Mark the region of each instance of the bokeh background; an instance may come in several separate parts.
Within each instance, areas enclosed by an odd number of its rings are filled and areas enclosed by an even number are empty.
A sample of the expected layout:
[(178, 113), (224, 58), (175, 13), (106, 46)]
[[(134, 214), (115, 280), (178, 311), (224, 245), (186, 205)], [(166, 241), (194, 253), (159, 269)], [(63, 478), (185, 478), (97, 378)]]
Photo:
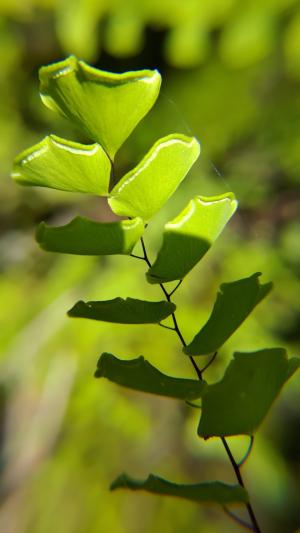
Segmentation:
[[(63, 224), (79, 213), (101, 220), (112, 219), (106, 204), (90, 196), (15, 186), (8, 177), (15, 154), (52, 132), (72, 140), (85, 141), (68, 123), (43, 107), (38, 94), (38, 68), (72, 53), (98, 67), (116, 72), (144, 68), (159, 68), (164, 80), (158, 103), (122, 147), (117, 160), (119, 176), (137, 163), (157, 138), (174, 131), (198, 136), (203, 154), (174, 197), (156, 217), (145, 235), (152, 259), (160, 240), (161, 226), (195, 194), (211, 195), (233, 190), (241, 203), (239, 211), (215, 246), (184, 282), (174, 299), (179, 307), (178, 319), (186, 338), (190, 340), (207, 318), (219, 284), (262, 270), (264, 281), (273, 280), (276, 288), (224, 347), (206, 377), (210, 380), (219, 379), (234, 350), (251, 350), (275, 346), (287, 347), (290, 355), (299, 355), (300, 299), (299, 275), (300, 271), (300, 2), (291, 0), (0, 0), (0, 150), (1, 168), (0, 256), (1, 330), (0, 414), (1, 480), (0, 530), (4, 533), (134, 533), (236, 532), (240, 530), (217, 506), (199, 506), (183, 501), (121, 491), (109, 493), (109, 483), (123, 470), (143, 479), (150, 471), (179, 483), (215, 479), (234, 482), (234, 476), (223, 449), (215, 438), (203, 443), (195, 435), (200, 412), (179, 402), (132, 393), (93, 377), (99, 355), (105, 350), (127, 359), (142, 354), (170, 375), (192, 376), (192, 370), (173, 333), (153, 325), (131, 327), (68, 319), (65, 313), (77, 299), (108, 299), (118, 296), (161, 298), (160, 290), (145, 283), (144, 264), (129, 257), (93, 258), (51, 254), (39, 250), (34, 240), (34, 229), (39, 220)], [(252, 455), (243, 470), (263, 531), (275, 533), (294, 533), (300, 526), (299, 506), (300, 502), (300, 377), (298, 373), (285, 389), (257, 435)], [(245, 438), (229, 439), (238, 458), (248, 446)]]

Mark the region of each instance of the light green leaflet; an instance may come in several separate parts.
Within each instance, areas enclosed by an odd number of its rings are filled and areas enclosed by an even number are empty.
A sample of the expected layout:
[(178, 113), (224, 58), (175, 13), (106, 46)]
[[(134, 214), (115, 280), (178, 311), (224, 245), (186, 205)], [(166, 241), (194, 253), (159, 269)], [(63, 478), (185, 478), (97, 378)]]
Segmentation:
[(176, 309), (176, 305), (170, 302), (164, 301), (157, 302), (141, 300), (130, 298), (124, 299), (119, 297), (112, 300), (102, 301), (92, 301), (88, 302), (78, 301), (68, 313), (70, 317), (86, 318), (101, 321), (126, 324), (137, 324), (158, 323), (173, 313)]
[(198, 196), (191, 200), (185, 209), (174, 219), (165, 225), (163, 236), (163, 244), (154, 263), (147, 273), (147, 278), (150, 283), (162, 283), (170, 281), (182, 279), (196, 264), (205, 254), (213, 243), (217, 238), (237, 208), (237, 202), (233, 193), (227, 193), (222, 195), (211, 197)]
[(207, 322), (201, 329), (190, 344), (184, 348), (184, 352), (190, 355), (205, 355), (214, 352), (219, 349), (230, 336), (234, 333), (255, 307), (270, 291), (272, 287), (272, 283), (261, 285), (259, 282), (260, 273), (256, 273), (249, 277), (229, 283), (223, 283), (220, 287), (210, 318)]
[(124, 254), (130, 254), (134, 246), (142, 235), (144, 230), (144, 226), (141, 219), (126, 220), (118, 222), (106, 223), (100, 223), (78, 216), (72, 220), (69, 224), (58, 227), (51, 227), (42, 222), (38, 227), (36, 234), (36, 238), (41, 248), (48, 251), (81, 255), (101, 255)]
[(128, 72), (121, 74), (116, 74), (96, 69), (77, 59), (73, 55), (65, 60), (40, 68), (40, 89), (41, 97), (46, 106), (57, 111), (70, 120), (86, 133), (89, 138), (100, 143), (112, 159), (117, 151), (136, 126), (149, 111), (157, 99), (161, 82), (161, 77), (158, 71), (145, 70)]
[(233, 503), (248, 502), (248, 495), (245, 489), (238, 485), (230, 485), (217, 481), (189, 485), (173, 483), (157, 476), (150, 474), (146, 480), (137, 480), (125, 474), (121, 474), (111, 485), (111, 490), (122, 488), (126, 488), (134, 491), (141, 490), (155, 494), (171, 496), (182, 498), (196, 502), (213, 502), (225, 505)]
[(172, 134), (157, 141), (140, 163), (120, 180), (111, 192), (109, 203), (112, 209), (117, 215), (133, 217), (138, 216), (147, 221), (160, 209), (175, 191), (191, 167), (198, 157), (200, 152), (200, 146), (197, 140), (180, 134)]
[(50, 135), (45, 138), (38, 144), (24, 151), (15, 159), (12, 176), (16, 181), (23, 185), (33, 185), (57, 189), (74, 192), (80, 192), (101, 195), (107, 195), (109, 184), (111, 167), (111, 163), (105, 152), (99, 144), (85, 145), (62, 139), (54, 135)]
[(202, 395), (202, 414), (198, 430), (199, 436), (206, 438), (217, 436), (226, 436), (244, 434), (253, 435), (256, 430), (266, 415), (285, 382), (290, 378), (300, 365), (300, 358), (287, 359), (287, 355), (284, 349), (278, 348), (272, 348), (250, 353), (235, 353), (234, 358), (227, 368), (222, 380), (205, 388)]
[(142, 357), (130, 360), (121, 360), (109, 353), (103, 353), (98, 362), (97, 369), (95, 373), (95, 378), (104, 377), (117, 384), (135, 390), (157, 395), (186, 400), (192, 400), (200, 397), (203, 389), (206, 385), (204, 381), (189, 379), (171, 377), (162, 373)]

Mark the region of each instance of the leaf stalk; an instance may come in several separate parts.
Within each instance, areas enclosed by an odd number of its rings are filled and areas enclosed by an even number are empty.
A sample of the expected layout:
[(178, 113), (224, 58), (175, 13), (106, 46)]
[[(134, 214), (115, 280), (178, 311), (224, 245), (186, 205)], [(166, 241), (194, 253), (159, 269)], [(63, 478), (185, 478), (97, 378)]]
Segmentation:
[[(241, 487), (245, 488), (244, 482), (240, 471), (240, 467), (248, 457), (251, 451), (253, 442), (251, 442), (248, 450), (245, 456), (240, 463), (236, 462), (225, 437), (221, 437), (221, 440), (234, 471), (239, 484)], [(259, 526), (253, 509), (250, 503), (245, 504), (249, 517), (251, 521), (251, 525), (248, 524), (226, 508), (224, 508), (225, 512), (241, 525), (250, 529), (256, 533), (261, 533), (261, 530)], [(189, 358), (198, 376), (199, 380), (203, 380), (202, 374), (213, 362), (217, 355), (216, 351), (213, 356), (206, 366), (201, 370), (198, 366), (193, 357), (189, 355)], [(174, 326), (174, 330), (178, 336), (183, 346), (185, 347), (186, 343), (177, 322), (175, 312), (171, 314)], [(149, 259), (143, 237), (141, 237), (141, 243), (144, 256), (143, 258), (150, 269), (152, 265)], [(160, 287), (164, 294), (168, 302), (171, 302), (171, 297), (174, 292), (168, 293), (163, 284), (164, 283), (160, 283)], [(181, 279), (175, 288), (176, 291), (182, 281)]]

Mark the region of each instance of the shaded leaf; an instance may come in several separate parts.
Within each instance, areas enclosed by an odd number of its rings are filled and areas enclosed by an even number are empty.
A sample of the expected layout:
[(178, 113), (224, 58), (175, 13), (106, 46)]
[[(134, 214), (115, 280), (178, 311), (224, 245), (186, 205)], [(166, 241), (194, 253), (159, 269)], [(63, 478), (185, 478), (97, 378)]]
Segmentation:
[(261, 285), (259, 282), (260, 273), (256, 273), (247, 278), (228, 283), (221, 284), (211, 315), (207, 322), (195, 337), (191, 343), (184, 348), (185, 353), (191, 355), (205, 355), (217, 351), (242, 323), (260, 301), (269, 293), (272, 288), (272, 283)]
[(170, 302), (164, 301), (154, 302), (128, 298), (124, 299), (119, 297), (112, 300), (104, 301), (91, 301), (86, 303), (82, 301), (77, 302), (74, 306), (68, 313), (68, 316), (86, 318), (114, 323), (133, 324), (158, 323), (167, 317), (175, 311), (176, 305)]
[(78, 216), (73, 219), (69, 224), (57, 227), (51, 227), (42, 222), (37, 228), (36, 239), (40, 246), (47, 251), (81, 255), (100, 255), (123, 254), (130, 254), (134, 246), (143, 233), (144, 227), (142, 220), (137, 218), (132, 220), (126, 220), (118, 222), (106, 223), (100, 223)]
[(300, 365), (300, 359), (293, 358), (288, 360), (285, 350), (278, 348), (273, 348), (247, 353), (236, 352), (227, 369), (222, 380), (205, 388), (202, 395), (202, 414), (198, 430), (199, 436), (206, 438), (214, 436), (227, 436), (243, 434), (253, 435), (256, 430), (266, 415), (285, 382), (287, 381)]
[(138, 216), (148, 221), (165, 203), (175, 191), (197, 158), (200, 152), (200, 146), (197, 140), (180, 134), (174, 134), (163, 138), (156, 142), (140, 163), (120, 180), (111, 192), (109, 203), (112, 209), (116, 214), (133, 217)]
[(95, 377), (104, 377), (117, 384), (132, 389), (152, 394), (185, 400), (199, 398), (205, 385), (204, 381), (189, 379), (171, 377), (162, 373), (153, 366), (141, 356), (132, 360), (121, 360), (109, 353), (103, 353), (98, 362), (97, 369), (95, 373)]
[(135, 127), (151, 108), (156, 100), (160, 89), (161, 77), (158, 71), (145, 70), (128, 72), (121, 74), (116, 74), (104, 71), (91, 67), (84, 62), (77, 60), (73, 55), (65, 60), (40, 68), (40, 87), (41, 97), (46, 106), (58, 112), (70, 120), (87, 134), (89, 138), (100, 143), (109, 155), (111, 159)]
[(85, 145), (62, 139), (54, 135), (51, 135), (46, 137), (39, 143), (21, 153), (15, 160), (12, 175), (13, 179), (23, 185), (40, 186), (74, 192), (80, 192), (101, 195), (107, 195), (109, 185), (111, 166), (110, 161), (103, 149), (99, 144)]
[(127, 488), (131, 490), (143, 490), (155, 494), (173, 496), (197, 502), (213, 502), (225, 505), (232, 503), (244, 503), (248, 502), (248, 495), (245, 489), (238, 485), (230, 485), (217, 481), (189, 485), (183, 484), (176, 484), (154, 475), (150, 474), (146, 480), (137, 480), (125, 474), (121, 474), (111, 485), (111, 490), (122, 488)]
[(188, 273), (205, 254), (221, 232), (237, 208), (237, 202), (234, 197), (233, 193), (227, 193), (219, 196), (209, 197), (198, 196), (191, 200), (185, 209), (174, 219), (165, 225), (163, 236), (163, 244), (154, 263), (147, 273), (147, 278), (150, 283), (161, 283), (181, 279)]

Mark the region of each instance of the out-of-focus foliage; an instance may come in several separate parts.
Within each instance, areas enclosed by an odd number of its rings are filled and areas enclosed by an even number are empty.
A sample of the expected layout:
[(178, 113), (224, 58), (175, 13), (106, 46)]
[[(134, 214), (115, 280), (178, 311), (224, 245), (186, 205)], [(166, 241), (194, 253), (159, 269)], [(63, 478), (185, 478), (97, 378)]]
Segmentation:
[(287, 67), (292, 75), (299, 75), (297, 66), (300, 56), (298, 37), (300, 11), (297, 0), (269, 0), (263, 3), (256, 0), (248, 0), (241, 5), (237, 0), (211, 0), (207, 3), (200, 0), (166, 0), (162, 1), (156, 0), (79, 0), (75, 3), (71, 0), (29, 0), (22, 2), (15, 0), (2, 0), (0, 13), (24, 21), (33, 20), (37, 10), (52, 11), (59, 43), (66, 54), (73, 53), (89, 61), (97, 59), (100, 47), (113, 56), (122, 57), (134, 56), (141, 52), (145, 39), (145, 33), (148, 26), (166, 30), (163, 51), (165, 57), (172, 66), (186, 68), (192, 67), (202, 64), (209, 56), (214, 32), (220, 31), (219, 51), (226, 64), (236, 67), (249, 66), (269, 56), (277, 47), (282, 17), (291, 9), (296, 8), (296, 18), (286, 25), (280, 36), (283, 45)]
[[(179, 320), (188, 342), (207, 320), (219, 285), (261, 270), (276, 287), (244, 326), (228, 340), (209, 379), (221, 378), (225, 363), (234, 351), (248, 351), (272, 345), (286, 345), (291, 356), (299, 354), (300, 301), (299, 296), (300, 255), (299, 196), (300, 156), (300, 17), (300, 8), (297, 0), (235, 1), (109, 1), (2, 0), (0, 4), (0, 76), (1, 280), (1, 427), (2, 505), (0, 513), (0, 530), (21, 533), (50, 533), (54, 528), (65, 533), (111, 531), (118, 533), (161, 532), (170, 533), (194, 530), (197, 523), (202, 533), (233, 532), (240, 530), (218, 511), (188, 503), (179, 506), (176, 500), (108, 492), (108, 484), (124, 466), (142, 480), (149, 471), (190, 483), (214, 477), (234, 481), (219, 443), (197, 441), (194, 436), (200, 414), (197, 409), (182, 410), (174, 400), (164, 402), (154, 397), (145, 398), (116, 388), (109, 382), (92, 378), (99, 354), (107, 349), (123, 358), (138, 357), (141, 353), (164, 373), (194, 378), (173, 334), (154, 325), (128, 326), (67, 319), (65, 313), (77, 298), (112, 300), (117, 295), (156, 300), (161, 297), (156, 286), (144, 286), (144, 267), (138, 262), (134, 267), (127, 257), (98, 260), (90, 258), (55, 257), (38, 250), (33, 237), (35, 223), (45, 218), (58, 225), (69, 222), (78, 213), (104, 222), (110, 218), (106, 203), (78, 195), (43, 190), (27, 191), (13, 186), (8, 177), (14, 155), (52, 132), (78, 142), (87, 142), (63, 120), (44, 110), (37, 97), (36, 69), (72, 52), (104, 69), (121, 72), (129, 69), (160, 68), (165, 80), (157, 106), (124, 145), (118, 157), (120, 174), (130, 170), (133, 159), (137, 163), (159, 137), (177, 131), (198, 137), (203, 147), (199, 162), (172, 201), (153, 221), (161, 225), (181, 211), (191, 196), (218, 194), (234, 189), (241, 207), (225, 237), (190, 275), (191, 285), (183, 286), (178, 302), (182, 309)], [(289, 384), (255, 444), (252, 456), (244, 468), (251, 495), (264, 527), (272, 532), (295, 531), (299, 526), (299, 377)], [(231, 440), (237, 456), (242, 456), (248, 441), (241, 438)], [(155, 230), (145, 235), (149, 243), (158, 246)]]

